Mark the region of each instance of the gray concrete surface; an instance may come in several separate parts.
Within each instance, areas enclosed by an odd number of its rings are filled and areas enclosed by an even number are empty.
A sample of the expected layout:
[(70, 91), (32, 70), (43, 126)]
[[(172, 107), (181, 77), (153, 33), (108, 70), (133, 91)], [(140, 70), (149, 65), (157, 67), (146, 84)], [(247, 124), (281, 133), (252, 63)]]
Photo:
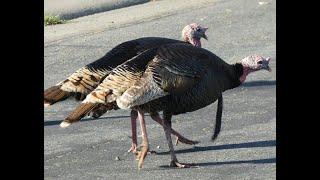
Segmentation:
[(78, 36), (86, 36), (90, 34), (99, 33), (103, 32), (108, 29), (108, 30), (115, 29), (128, 26), (133, 24), (142, 23), (146, 21), (157, 20), (157, 19), (182, 13), (187, 11), (191, 12), (200, 8), (210, 6), (218, 0), (188, 0), (186, 4), (184, 0), (162, 0), (160, 1), (156, 1), (151, 3), (147, 3), (114, 10), (105, 12), (70, 20), (66, 24), (62, 24), (51, 26), (45, 26), (44, 28), (45, 32), (44, 37), (45, 46), (67, 38), (71, 39)]
[[(149, 135), (151, 149), (156, 150), (159, 154), (147, 156), (142, 170), (138, 171), (137, 164), (133, 155), (126, 152), (131, 142), (129, 112), (124, 110), (111, 112), (96, 120), (87, 118), (66, 129), (61, 129), (58, 125), (73, 109), (78, 104), (74, 100), (68, 100), (44, 110), (44, 179), (172, 179), (176, 178), (187, 179), (276, 179), (276, 173), (276, 13), (276, 0), (269, 0), (267, 4), (260, 5), (257, 0), (220, 0), (205, 6), (199, 6), (180, 9), (174, 13), (164, 16), (160, 14), (158, 18), (142, 18), (120, 26), (104, 27), (89, 34), (84, 30), (75, 35), (60, 36), (60, 31), (72, 29), (71, 24), (59, 25), (57, 31), (59, 38), (49, 36), (45, 42), (44, 57), (44, 84), (45, 88), (60, 81), (80, 67), (102, 56), (113, 47), (121, 42), (144, 36), (162, 36), (172, 38), (180, 38), (180, 30), (185, 24), (196, 22), (208, 26), (209, 41), (204, 41), (203, 46), (228, 62), (233, 63), (250, 54), (258, 54), (272, 57), (271, 66), (272, 72), (263, 71), (251, 74), (242, 86), (224, 93), (224, 107), (221, 134), (213, 144), (210, 140), (216, 108), (216, 103), (194, 112), (175, 116), (173, 120), (173, 127), (188, 138), (201, 141), (199, 145), (193, 146), (180, 144), (175, 148), (179, 161), (199, 164), (200, 168), (184, 169), (167, 168), (170, 158), (163, 130), (160, 126), (147, 117), (147, 128)], [(142, 7), (148, 9), (147, 6), (130, 6), (128, 11), (141, 11)], [(52, 34), (52, 29), (45, 29), (45, 35), (49, 30)], [(106, 14), (102, 12), (101, 17), (94, 16), (98, 19)], [(74, 22), (74, 27), (82, 21)], [(91, 22), (93, 27), (96, 22)], [(121, 160), (116, 160), (117, 155)], [(160, 149), (155, 148), (160, 145)]]
[(80, 17), (97, 13), (126, 7), (143, 3), (150, 2), (150, 0), (91, 0), (87, 1), (79, 0), (44, 0), (44, 15), (58, 16), (62, 19), (66, 20)]

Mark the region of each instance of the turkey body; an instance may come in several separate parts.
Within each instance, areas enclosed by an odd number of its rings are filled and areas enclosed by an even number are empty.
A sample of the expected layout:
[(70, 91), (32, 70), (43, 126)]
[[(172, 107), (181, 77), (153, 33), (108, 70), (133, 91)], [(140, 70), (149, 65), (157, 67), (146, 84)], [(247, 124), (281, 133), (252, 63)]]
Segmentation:
[(164, 45), (157, 48), (149, 49), (113, 69), (98, 87), (89, 94), (79, 107), (76, 108), (64, 121), (70, 123), (78, 121), (93, 109), (101, 104), (105, 105), (111, 109), (117, 108), (126, 109), (141, 109), (149, 113), (156, 113), (160, 111), (164, 111), (174, 115), (194, 111), (204, 107), (216, 101), (222, 94), (226, 90), (234, 88), (240, 85), (239, 77), (242, 75), (242, 65), (237, 63), (231, 65), (225, 62), (217, 56), (207, 50), (184, 43), (173, 43)]
[[(189, 40), (188, 42), (172, 39), (160, 37), (144, 37), (142, 38), (136, 39), (124, 42), (118, 45), (112, 49), (101, 58), (81, 68), (71, 75), (66, 79), (56, 85), (49, 88), (44, 91), (44, 102), (45, 106), (51, 105), (55, 103), (63, 100), (73, 96), (78, 100), (82, 100), (102, 82), (116, 67), (135, 57), (149, 49), (156, 48), (163, 45), (167, 44), (178, 43), (190, 44)], [(105, 106), (101, 103), (100, 106), (95, 107), (95, 109), (91, 111), (91, 116), (95, 118), (99, 117), (105, 113), (109, 108), (113, 109), (117, 109), (117, 107), (113, 105), (109, 106)], [(195, 141), (191, 141), (183, 137), (179, 134), (175, 133), (181, 142), (189, 144), (195, 144)], [(137, 114), (133, 112), (132, 116), (137, 116)], [(119, 82), (120, 84), (123, 82)]]
[[(142, 131), (142, 151), (138, 151), (139, 168), (141, 168), (144, 159), (148, 150), (148, 141), (144, 117), (144, 113), (150, 113), (151, 117), (158, 122), (162, 123), (170, 150), (172, 166), (185, 167), (188, 164), (182, 164), (178, 162), (174, 152), (170, 133), (172, 133), (171, 124), (171, 116), (194, 111), (205, 107), (218, 100), (218, 106), (217, 121), (219, 121), (212, 139), (216, 138), (220, 130), (222, 107), (222, 94), (225, 91), (237, 87), (241, 84), (240, 77), (243, 73), (243, 67), (241, 63), (229, 64), (211, 52), (202, 48), (194, 47), (192, 45), (184, 43), (172, 43), (149, 49), (113, 69), (99, 85), (96, 89), (92, 91), (80, 105), (65, 119), (63, 123), (70, 123), (78, 121), (87, 113), (101, 104), (112, 108), (131, 109), (137, 111)], [(163, 119), (158, 116), (159, 111), (163, 111)], [(135, 118), (130, 121), (134, 122)]]
[[(82, 100), (102, 82), (106, 76), (107, 76), (111, 73), (113, 69), (149, 49), (155, 48), (166, 44), (179, 43), (183, 43), (192, 45), (188, 42), (172, 39), (160, 37), (144, 37), (142, 38), (136, 39), (124, 42), (118, 45), (112, 49), (101, 58), (91, 63), (71, 74), (68, 78), (61, 82), (56, 85), (49, 88), (44, 91), (44, 102), (45, 106), (50, 105), (68, 98), (74, 96), (78, 100)], [(95, 109), (91, 111), (91, 117), (97, 118), (104, 114), (110, 107), (99, 104), (102, 106), (95, 107)], [(194, 144), (198, 142), (192, 141), (185, 138), (177, 133), (173, 133), (178, 137), (179, 141), (188, 144)], [(130, 116), (137, 116), (137, 113), (132, 112)], [(116, 110), (116, 106), (112, 105), (111, 108)], [(133, 137), (136, 135), (132, 135)]]
[[(101, 105), (106, 107), (109, 110), (121, 108), (122, 109), (130, 109), (138, 114), (131, 113), (132, 136), (133, 141), (130, 151), (133, 150), (139, 160), (138, 167), (141, 168), (145, 158), (149, 149), (149, 143), (144, 115), (146, 113), (150, 113), (151, 118), (161, 124), (163, 127), (170, 151), (171, 159), (170, 166), (181, 167), (181, 168), (194, 166), (193, 165), (179, 163), (175, 154), (171, 138), (171, 134), (175, 134), (177, 137), (184, 138), (171, 128), (171, 116), (195, 111), (205, 107), (218, 100), (218, 104), (214, 134), (212, 140), (216, 138), (220, 130), (221, 125), (222, 105), (222, 95), (224, 91), (235, 88), (242, 84), (249, 73), (255, 72), (263, 69), (271, 71), (269, 65), (270, 57), (266, 58), (258, 55), (251, 55), (234, 64), (229, 64), (211, 52), (203, 48), (195, 47), (190, 44), (178, 42), (179, 43), (169, 43), (140, 51), (141, 52), (130, 59), (112, 69), (104, 79), (60, 125), (62, 127), (67, 127), (72, 123), (78, 121), (88, 113)], [(140, 122), (142, 141), (141, 150), (137, 150), (136, 143), (136, 121), (138, 118)], [(163, 117), (158, 116), (160, 111), (163, 111)]]
[(44, 91), (44, 103), (50, 105), (67, 98), (71, 96), (75, 96), (79, 100), (83, 100), (87, 94), (96, 88), (99, 84), (114, 68), (148, 49), (157, 47), (165, 44), (176, 43), (187, 43), (182, 41), (171, 39), (159, 37), (146, 37), (124, 42), (115, 47), (107, 53), (102, 57), (95, 61), (81, 68), (67, 78), (56, 85), (49, 88)]
[(136, 71), (140, 75), (137, 75), (134, 84), (131, 80), (131, 85), (121, 96), (117, 103), (123, 103), (122, 108), (132, 108), (137, 106), (147, 112), (154, 112), (165, 111), (174, 115), (194, 111), (204, 107), (216, 101), (222, 94), (226, 90), (234, 88), (240, 85), (239, 77), (242, 74), (240, 64), (230, 65), (226, 63), (220, 58), (209, 51), (201, 48), (197, 48), (181, 43), (165, 45), (159, 48), (153, 49), (148, 52), (144, 53), (142, 57), (133, 59), (128, 65), (133, 64), (140, 64), (140, 69)]
[(84, 112), (100, 103), (107, 104), (114, 104), (123, 109), (135, 109), (138, 113), (143, 136), (142, 151), (138, 152), (139, 163), (138, 167), (141, 168), (149, 146), (143, 114), (147, 112), (151, 114), (158, 114), (159, 111), (163, 111), (163, 118), (152, 118), (162, 122), (165, 133), (170, 150), (171, 158), (170, 166), (187, 167), (190, 165), (179, 163), (175, 155), (171, 137), (171, 120), (172, 116), (188, 112), (196, 111), (209, 105), (219, 99), (218, 103), (217, 124), (212, 139), (214, 140), (220, 131), (222, 107), (220, 107), (222, 102), (222, 93), (227, 90), (237, 87), (241, 84), (239, 78), (242, 74), (242, 65), (238, 64), (230, 65), (209, 51), (201, 48), (197, 48), (184, 43), (176, 43), (174, 44), (168, 44), (148, 50), (114, 69), (96, 89), (83, 101), (82, 105), (71, 114), (65, 121), (73, 122), (79, 120), (79, 113)]

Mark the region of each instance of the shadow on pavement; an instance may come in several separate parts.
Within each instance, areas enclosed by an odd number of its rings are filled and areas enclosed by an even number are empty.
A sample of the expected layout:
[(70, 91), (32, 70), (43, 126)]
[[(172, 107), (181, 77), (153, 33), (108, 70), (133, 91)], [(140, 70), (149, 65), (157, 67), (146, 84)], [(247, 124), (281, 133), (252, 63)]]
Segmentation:
[[(231, 161), (216, 162), (212, 162), (198, 163), (194, 164), (201, 167), (202, 166), (213, 166), (220, 165), (237, 164), (261, 164), (272, 163), (276, 163), (276, 158), (267, 158), (269, 159), (264, 159), (248, 160)], [(161, 168), (172, 168), (167, 165), (168, 166), (158, 166)]]
[(272, 86), (276, 85), (276, 81), (274, 80), (270, 81), (256, 81), (244, 82), (241, 86), (247, 87), (262, 86)]
[[(107, 119), (111, 119), (126, 118), (130, 118), (130, 116), (112, 116), (110, 117), (106, 117), (92, 118), (88, 118), (80, 120), (82, 121), (91, 121), (96, 120)], [(43, 123), (45, 127), (46, 126), (58, 125), (64, 120), (54, 120), (52, 121), (46, 121)]]
[[(276, 140), (269, 140), (265, 141), (259, 141), (251, 142), (236, 144), (230, 144), (222, 145), (210, 146), (202, 147), (196, 146), (192, 148), (180, 150), (176, 150), (175, 152), (176, 154), (183, 153), (188, 153), (197, 152), (214, 150), (233, 149), (244, 148), (263, 147), (269, 147), (276, 146)], [(166, 155), (171, 153), (168, 151), (165, 152), (157, 152), (157, 155)]]
[(197, 165), (202, 166), (220, 165), (233, 164), (241, 164), (245, 163), (260, 164), (272, 163), (276, 163), (276, 158), (267, 158), (269, 159), (264, 159), (248, 160), (232, 161), (216, 162), (199, 163), (197, 163)]
[[(110, 117), (106, 116), (102, 116), (104, 117), (95, 118), (91, 118), (81, 119), (80, 122), (83, 121), (87, 121), (102, 120), (102, 119), (106, 120), (111, 119), (126, 118), (130, 118), (130, 116), (108, 116)], [(58, 125), (64, 120), (53, 120), (51, 121), (46, 121), (43, 123), (45, 127), (46, 126)], [(149, 114), (145, 114), (145, 117), (150, 116)], [(161, 113), (160, 115), (162, 115)]]

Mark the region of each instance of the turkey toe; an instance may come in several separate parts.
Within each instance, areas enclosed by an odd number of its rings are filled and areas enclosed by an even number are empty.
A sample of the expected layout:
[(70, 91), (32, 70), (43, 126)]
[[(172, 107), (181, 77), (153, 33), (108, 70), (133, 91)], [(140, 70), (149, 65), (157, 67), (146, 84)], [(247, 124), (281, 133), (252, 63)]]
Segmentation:
[(177, 161), (171, 161), (169, 166), (171, 167), (186, 168), (191, 168), (194, 167), (192, 168), (197, 168), (200, 167), (196, 164), (192, 163), (180, 163)]

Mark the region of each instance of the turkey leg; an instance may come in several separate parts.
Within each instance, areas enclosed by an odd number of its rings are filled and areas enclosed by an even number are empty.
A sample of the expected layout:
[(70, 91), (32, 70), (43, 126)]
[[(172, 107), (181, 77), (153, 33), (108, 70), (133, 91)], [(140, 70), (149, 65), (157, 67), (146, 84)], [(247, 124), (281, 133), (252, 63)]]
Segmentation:
[[(177, 136), (176, 143), (177, 146), (178, 142), (191, 145), (197, 144), (200, 142), (198, 141), (193, 141), (186, 138), (181, 135), (173, 129), (172, 130), (171, 121), (170, 123), (171, 133), (176, 136)], [(92, 118), (97, 118), (101, 116), (109, 110), (111, 109), (103, 107), (106, 105), (100, 105), (100, 106), (92, 110), (89, 114)], [(158, 113), (152, 113), (150, 114), (152, 118), (152, 119), (158, 123), (163, 126), (162, 124), (162, 120), (159, 115)], [(131, 117), (132, 131), (136, 131), (133, 129), (136, 123), (134, 119), (133, 121), (133, 116), (137, 117), (137, 114), (135, 110), (132, 110), (131, 113)], [(136, 138), (136, 134), (133, 132), (132, 133), (132, 138)], [(129, 152), (135, 152), (132, 150), (134, 150), (132, 146), (128, 151)], [(133, 139), (132, 141), (134, 142), (131, 142), (136, 144), (134, 145), (137, 145), (137, 141)], [(136, 150), (136, 147), (135, 148)]]
[[(200, 142), (198, 141), (193, 141), (186, 138), (181, 135), (173, 129), (172, 130), (171, 123), (171, 118), (169, 119), (167, 119), (166, 122), (168, 129), (169, 133), (171, 133), (177, 137), (176, 141), (176, 145), (178, 141), (179, 141), (186, 144), (193, 145), (197, 144)], [(156, 114), (152, 114), (151, 117), (153, 120), (157, 122), (164, 127), (163, 120), (159, 115), (158, 113), (154, 113)]]
[(175, 154), (171, 137), (170, 127), (169, 127), (172, 115), (170, 114), (165, 114), (164, 112), (164, 116), (162, 120), (164, 130), (167, 141), (170, 151), (171, 158), (170, 167), (187, 168), (192, 167), (197, 165), (191, 164), (179, 163)]
[(141, 151), (138, 151), (137, 153), (137, 157), (139, 160), (138, 164), (138, 168), (141, 169), (145, 158), (149, 149), (149, 144), (147, 134), (145, 121), (144, 116), (144, 112), (140, 110), (138, 110), (138, 118), (140, 122), (141, 131), (142, 135), (142, 138)]
[(138, 115), (136, 111), (132, 110), (131, 113), (131, 120), (132, 136), (132, 143), (131, 148), (127, 151), (129, 152), (133, 152), (135, 155), (137, 151), (137, 137), (136, 126), (136, 122)]

